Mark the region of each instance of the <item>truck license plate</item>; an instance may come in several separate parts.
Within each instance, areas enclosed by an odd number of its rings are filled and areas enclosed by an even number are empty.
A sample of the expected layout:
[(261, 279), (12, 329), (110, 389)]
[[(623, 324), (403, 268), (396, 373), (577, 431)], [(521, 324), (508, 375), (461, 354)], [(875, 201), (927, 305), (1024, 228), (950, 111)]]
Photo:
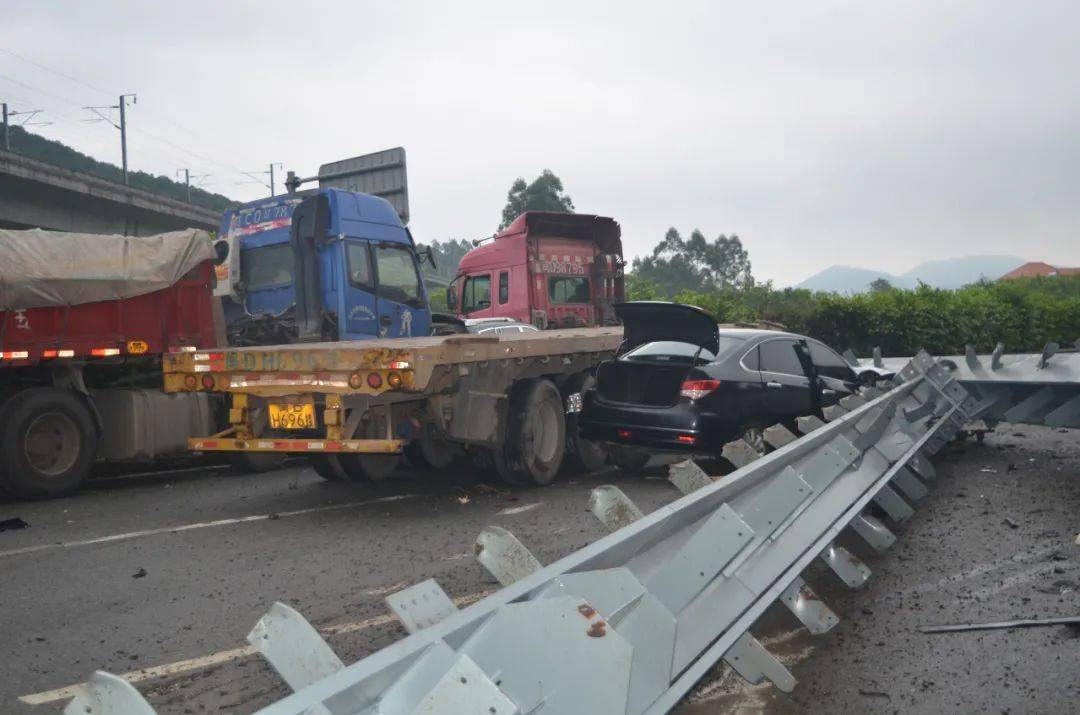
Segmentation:
[(289, 430), (312, 429), (316, 428), (314, 398), (310, 395), (293, 398), (288, 398), (269, 401), (269, 421), (271, 429), (285, 429)]

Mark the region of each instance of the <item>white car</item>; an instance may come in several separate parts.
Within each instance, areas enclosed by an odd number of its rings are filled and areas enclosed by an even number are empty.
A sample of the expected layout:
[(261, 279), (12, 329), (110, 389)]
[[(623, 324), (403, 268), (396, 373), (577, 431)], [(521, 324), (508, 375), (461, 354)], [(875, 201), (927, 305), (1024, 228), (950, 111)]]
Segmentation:
[(535, 326), (509, 318), (501, 317), (483, 318), (468, 319), (464, 321), (468, 331), (475, 334), (482, 334), (495, 335), (509, 333), (531, 332), (540, 330)]

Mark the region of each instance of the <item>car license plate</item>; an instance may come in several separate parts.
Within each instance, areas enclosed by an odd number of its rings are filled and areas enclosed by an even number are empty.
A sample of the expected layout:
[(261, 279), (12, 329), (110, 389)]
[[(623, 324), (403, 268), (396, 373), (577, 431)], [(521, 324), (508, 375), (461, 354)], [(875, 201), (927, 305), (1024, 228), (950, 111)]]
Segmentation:
[(311, 429), (316, 428), (314, 398), (310, 394), (293, 398), (286, 398), (269, 401), (269, 421), (271, 429), (284, 429), (288, 430)]

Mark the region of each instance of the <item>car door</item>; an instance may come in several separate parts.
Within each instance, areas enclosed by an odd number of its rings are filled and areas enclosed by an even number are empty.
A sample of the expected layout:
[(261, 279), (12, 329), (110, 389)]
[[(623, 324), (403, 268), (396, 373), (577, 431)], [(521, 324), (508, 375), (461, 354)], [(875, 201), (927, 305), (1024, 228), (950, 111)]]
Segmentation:
[(372, 243), (372, 252), (375, 270), (379, 337), (408, 337), (428, 334), (430, 327), (430, 310), (427, 305), (418, 269), (412, 252), (407, 245), (389, 242)]
[(344, 242), (345, 268), (344, 294), (345, 304), (343, 308), (344, 339), (371, 337), (379, 335), (375, 281), (370, 242), (366, 240), (349, 238)]
[(821, 387), (821, 402), (823, 407), (838, 403), (840, 399), (855, 392), (857, 388), (857, 377), (854, 372), (843, 358), (829, 347), (817, 341), (809, 340), (808, 345), (810, 358), (817, 372)]
[(804, 368), (797, 351), (797, 342), (791, 338), (771, 338), (763, 341), (758, 348), (758, 361), (764, 388), (762, 397), (767, 414), (778, 419), (784, 419), (810, 414), (816, 411), (811, 381)]

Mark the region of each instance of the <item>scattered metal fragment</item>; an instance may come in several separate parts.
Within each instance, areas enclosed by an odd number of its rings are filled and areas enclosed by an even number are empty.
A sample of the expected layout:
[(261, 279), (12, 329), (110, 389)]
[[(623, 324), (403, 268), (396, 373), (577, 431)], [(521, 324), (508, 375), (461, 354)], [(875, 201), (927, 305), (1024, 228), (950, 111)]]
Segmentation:
[(1080, 627), (1080, 616), (1071, 617), (994, 622), (923, 626), (919, 627), (919, 631), (926, 634), (974, 631), (979, 630), (991, 630), (1036, 627), (1056, 625), (1066, 625), (1074, 627)]

